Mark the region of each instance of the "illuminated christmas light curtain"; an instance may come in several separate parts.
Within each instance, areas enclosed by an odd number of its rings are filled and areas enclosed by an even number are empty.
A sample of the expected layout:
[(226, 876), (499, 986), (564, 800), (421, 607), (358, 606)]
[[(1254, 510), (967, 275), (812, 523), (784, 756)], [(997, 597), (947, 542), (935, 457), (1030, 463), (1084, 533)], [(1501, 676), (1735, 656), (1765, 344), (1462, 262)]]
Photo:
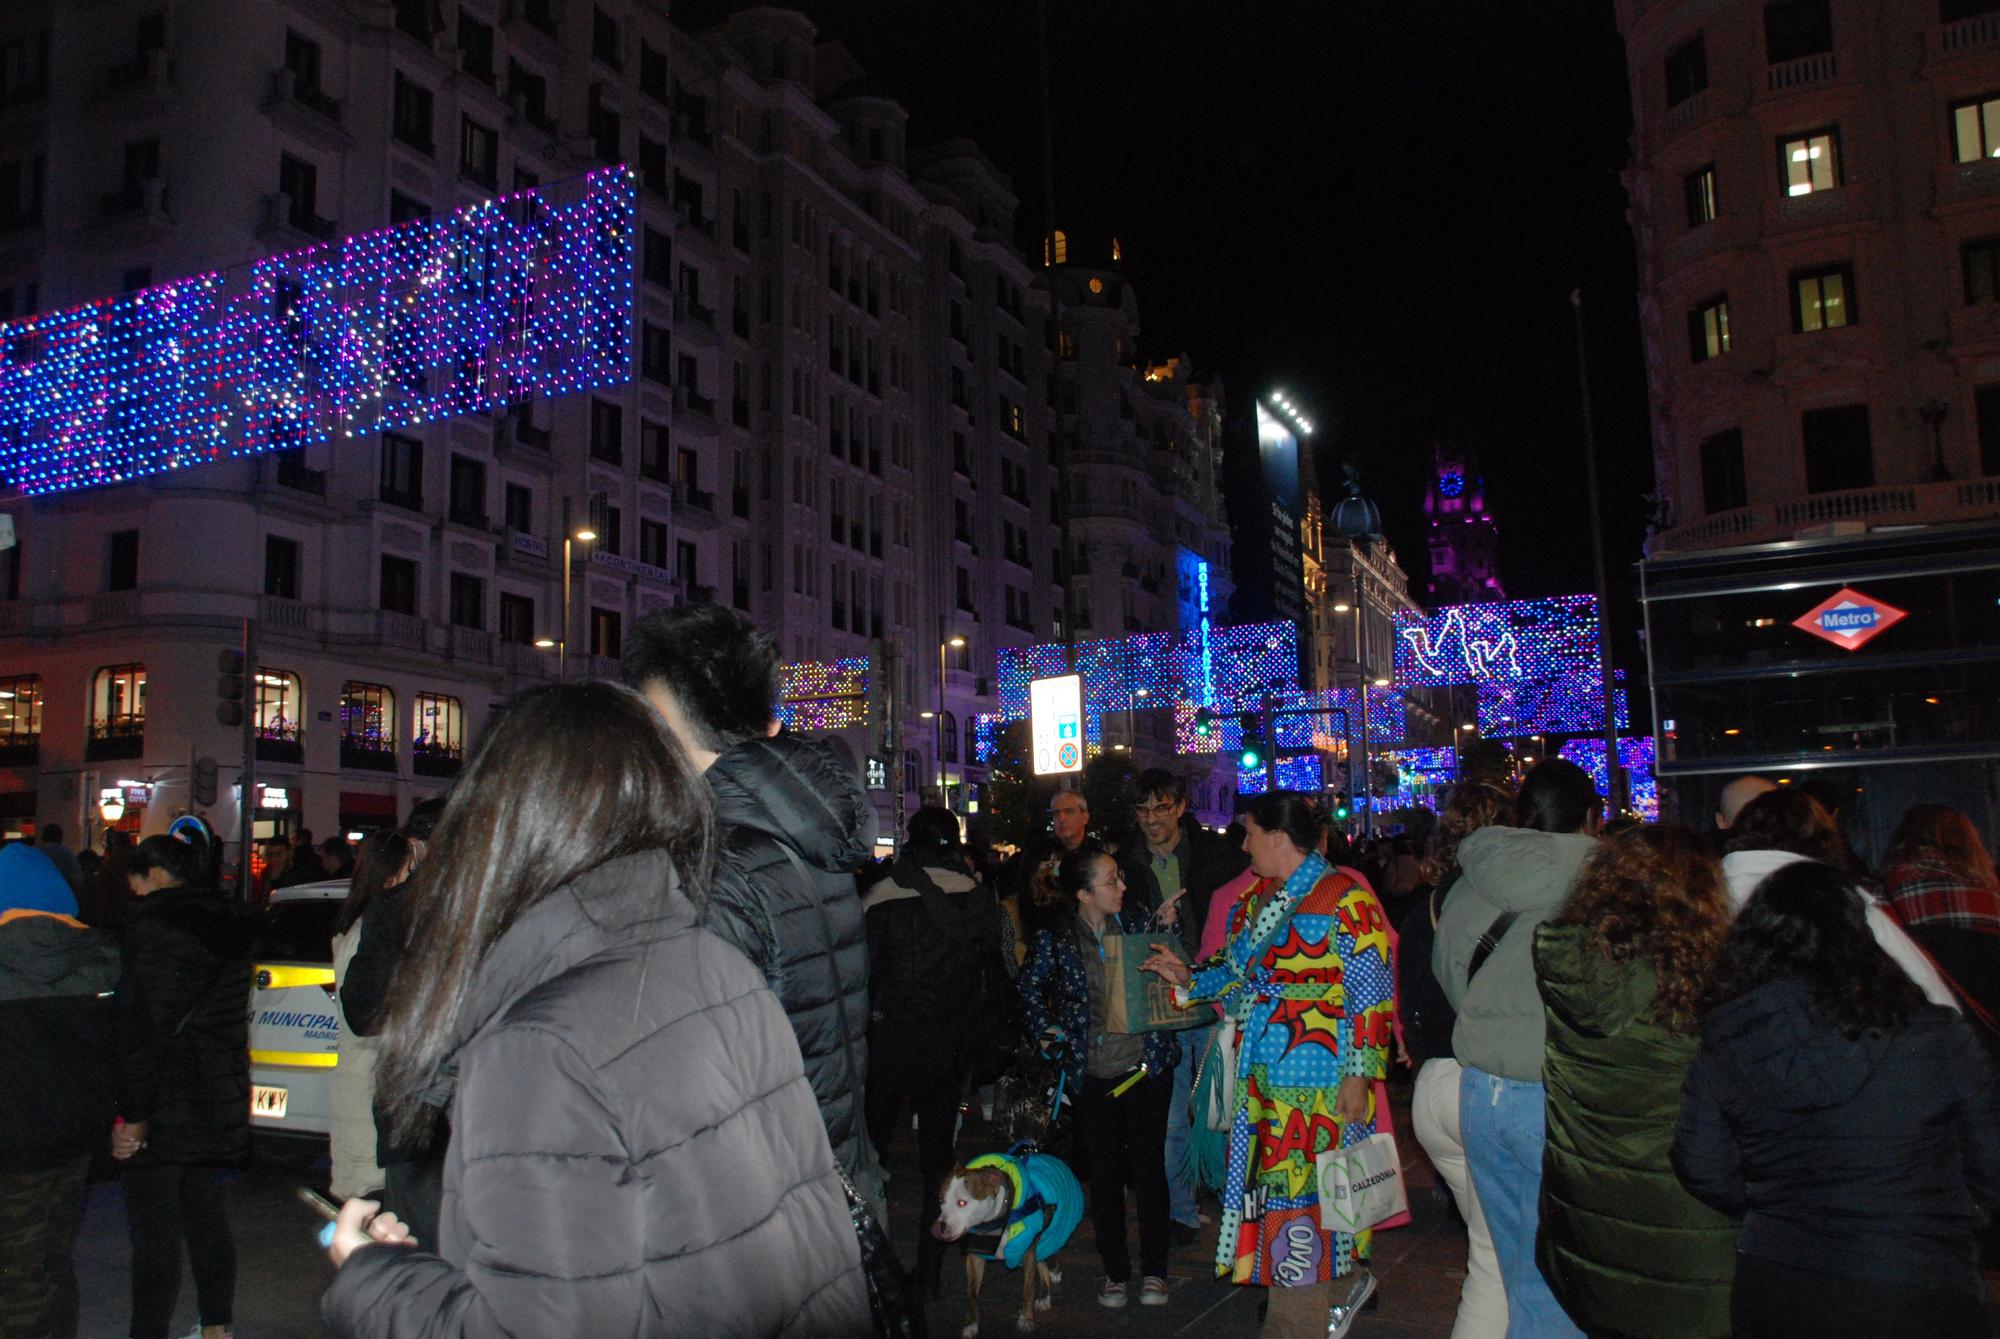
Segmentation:
[(635, 178), (621, 166), (228, 270), (191, 277), (0, 326), (0, 488), (31, 495), (74, 490), (241, 456), (366, 435), (624, 381), (631, 375)]
[(863, 726), (868, 723), (868, 695), (871, 685), (871, 660), (866, 657), (854, 657), (828, 662), (793, 662), (780, 666), (780, 719), (787, 729), (820, 732)]
[[(1653, 736), (1621, 736), (1618, 741), (1620, 763), (1627, 773), (1629, 802), (1633, 811), (1646, 822), (1658, 821), (1659, 813), (1657, 782), (1654, 772), (1655, 746)], [(1597, 738), (1581, 738), (1566, 742), (1560, 749), (1560, 756), (1578, 765), (1590, 774), (1601, 795), (1609, 793), (1604, 741)]]

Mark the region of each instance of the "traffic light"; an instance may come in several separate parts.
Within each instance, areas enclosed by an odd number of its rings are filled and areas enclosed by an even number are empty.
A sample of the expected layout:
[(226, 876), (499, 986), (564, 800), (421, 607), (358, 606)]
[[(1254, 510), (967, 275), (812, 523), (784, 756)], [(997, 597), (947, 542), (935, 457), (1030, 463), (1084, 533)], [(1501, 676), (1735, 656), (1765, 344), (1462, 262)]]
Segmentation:
[(216, 804), (218, 796), (218, 765), (215, 759), (203, 756), (195, 762), (192, 769), (191, 796), (193, 804), (205, 806)]
[(1213, 730), (1215, 722), (1215, 715), (1211, 708), (1204, 706), (1197, 709), (1194, 715), (1193, 724), (1194, 733), (1197, 738), (1205, 739), (1209, 738)]
[(1255, 735), (1245, 734), (1239, 759), (1240, 769), (1246, 771), (1253, 771), (1264, 767), (1265, 753), (1262, 739)]
[(1344, 822), (1350, 819), (1352, 815), (1352, 809), (1349, 797), (1346, 792), (1336, 794), (1334, 802), (1333, 815), (1336, 820)]
[(218, 723), (226, 727), (240, 726), (243, 720), (246, 683), (244, 656), (240, 650), (226, 649), (218, 653), (217, 660), (218, 677), (215, 716)]

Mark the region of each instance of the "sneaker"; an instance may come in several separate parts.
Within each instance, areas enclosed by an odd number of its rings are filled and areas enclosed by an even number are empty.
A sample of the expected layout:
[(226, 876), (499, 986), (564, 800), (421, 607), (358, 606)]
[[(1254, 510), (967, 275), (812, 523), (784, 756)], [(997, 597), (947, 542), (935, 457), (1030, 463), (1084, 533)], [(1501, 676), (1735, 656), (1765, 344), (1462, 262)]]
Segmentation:
[(1329, 1339), (1345, 1339), (1363, 1310), (1368, 1309), (1376, 1291), (1377, 1283), (1372, 1271), (1363, 1268), (1355, 1276), (1343, 1301), (1331, 1307), (1327, 1334)]
[(1171, 1285), (1167, 1279), (1159, 1276), (1147, 1276), (1143, 1279), (1140, 1291), (1140, 1302), (1142, 1306), (1161, 1306), (1168, 1303)]
[(1127, 1305), (1128, 1295), (1127, 1283), (1114, 1281), (1107, 1277), (1101, 1281), (1098, 1291), (1098, 1301), (1101, 1306), (1113, 1309), (1122, 1309)]

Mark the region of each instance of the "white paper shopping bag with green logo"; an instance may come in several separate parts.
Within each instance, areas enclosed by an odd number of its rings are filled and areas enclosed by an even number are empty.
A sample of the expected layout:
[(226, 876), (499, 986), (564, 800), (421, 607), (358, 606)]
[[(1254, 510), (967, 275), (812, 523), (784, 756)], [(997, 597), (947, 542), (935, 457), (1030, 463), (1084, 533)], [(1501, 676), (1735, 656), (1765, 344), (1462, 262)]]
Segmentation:
[(1321, 1224), (1325, 1229), (1352, 1235), (1408, 1211), (1406, 1188), (1393, 1134), (1379, 1133), (1355, 1144), (1322, 1152), (1316, 1159)]

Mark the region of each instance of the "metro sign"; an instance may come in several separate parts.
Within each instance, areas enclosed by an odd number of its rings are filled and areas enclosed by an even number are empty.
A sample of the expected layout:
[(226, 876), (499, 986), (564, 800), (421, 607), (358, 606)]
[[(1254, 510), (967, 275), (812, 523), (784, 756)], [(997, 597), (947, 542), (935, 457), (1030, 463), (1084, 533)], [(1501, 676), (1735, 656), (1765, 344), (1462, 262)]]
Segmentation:
[(1792, 626), (1848, 650), (1858, 649), (1887, 629), (1908, 616), (1905, 611), (1849, 588), (1844, 587), (1794, 622)]

